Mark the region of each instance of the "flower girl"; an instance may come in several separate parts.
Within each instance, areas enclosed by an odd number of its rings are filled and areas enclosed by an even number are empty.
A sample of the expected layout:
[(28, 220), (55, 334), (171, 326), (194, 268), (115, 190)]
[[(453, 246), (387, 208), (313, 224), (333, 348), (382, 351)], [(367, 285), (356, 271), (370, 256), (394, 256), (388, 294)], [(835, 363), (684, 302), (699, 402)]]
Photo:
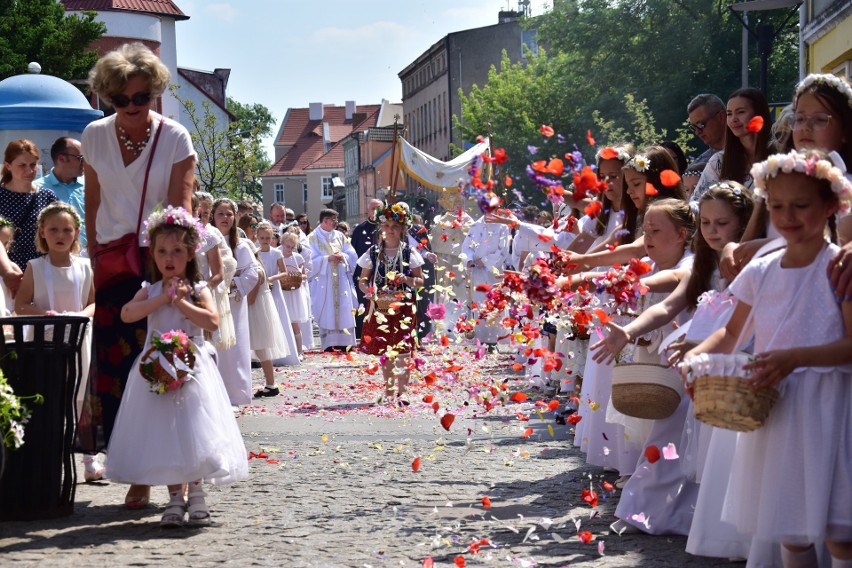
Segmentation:
[[(153, 284), (144, 286), (121, 310), (121, 319), (128, 323), (148, 317), (148, 335), (145, 348), (132, 368), (110, 441), (106, 464), (107, 477), (118, 482), (147, 485), (168, 485), (170, 500), (160, 520), (163, 527), (181, 526), (188, 511), (188, 524), (205, 526), (211, 522), (201, 482), (225, 485), (248, 477), (246, 451), (221, 376), (212, 358), (213, 347), (203, 339), (203, 331), (217, 330), (218, 318), (210, 291), (199, 278), (195, 255), (204, 239), (204, 228), (184, 209), (170, 207), (153, 212), (146, 224), (146, 240), (150, 243)], [(184, 484), (190, 484), (186, 501)]]

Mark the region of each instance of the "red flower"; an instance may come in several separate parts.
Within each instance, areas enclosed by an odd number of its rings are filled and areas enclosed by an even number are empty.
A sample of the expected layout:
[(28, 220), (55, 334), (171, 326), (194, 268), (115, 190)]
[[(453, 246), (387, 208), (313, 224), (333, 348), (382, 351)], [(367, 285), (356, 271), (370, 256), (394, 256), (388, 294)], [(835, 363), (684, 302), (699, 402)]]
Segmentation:
[(598, 201), (593, 201), (584, 209), (584, 213), (591, 218), (595, 218), (599, 216), (602, 210), (602, 202)]
[(494, 150), (493, 161), (498, 164), (502, 164), (504, 163), (509, 159), (504, 148), (499, 148)]
[(552, 158), (547, 165), (546, 171), (558, 177), (562, 175), (564, 170), (564, 163), (561, 159), (557, 158)]
[(593, 508), (598, 505), (598, 496), (596, 492), (592, 490), (583, 490), (581, 493), (582, 500), (589, 504)]
[(577, 536), (581, 541), (583, 544), (587, 544), (592, 541), (594, 537), (590, 531), (579, 531)]
[(582, 416), (575, 412), (567, 417), (566, 419), (570, 424), (575, 425), (578, 423), (582, 420)]
[(597, 194), (606, 188), (606, 182), (599, 180), (597, 175), (589, 166), (585, 166), (580, 173), (575, 173), (573, 176), (574, 189), (573, 196), (575, 200), (580, 200), (586, 197), (587, 193)]
[(596, 142), (591, 132), (591, 130), (587, 130), (586, 138), (589, 145), (594, 146), (596, 145)]
[(658, 447), (654, 445), (650, 445), (644, 450), (644, 455), (649, 463), (653, 463), (657, 462), (660, 458), (660, 451)]
[(455, 419), (455, 416), (450, 413), (446, 413), (440, 420), (442, 427), (448, 432)]
[(764, 125), (764, 120), (762, 116), (755, 116), (747, 123), (747, 130), (752, 133), (758, 133), (763, 129)]
[(618, 152), (614, 148), (610, 147), (604, 147), (600, 152), (600, 158), (605, 160), (616, 159), (618, 158)]
[(512, 394), (510, 398), (513, 402), (516, 402), (521, 403), (527, 400), (528, 396), (525, 393), (517, 392), (513, 394)]
[(659, 193), (657, 189), (650, 183), (646, 181), (645, 188), (645, 194), (650, 196), (654, 196), (658, 194)]
[(554, 132), (553, 128), (547, 125), (543, 125), (539, 128), (539, 132), (544, 136), (549, 138), (553, 136), (555, 132)]
[(413, 461), (411, 466), (414, 473), (418, 472), (421, 464), (421, 459), (418, 455)]
[(490, 509), (491, 507), (491, 501), (489, 497), (488, 496), (484, 496), (481, 500), (482, 504), (485, 509)]
[(673, 187), (677, 185), (681, 180), (681, 178), (675, 171), (668, 169), (661, 171), (660, 178), (661, 182), (663, 186), (669, 187)]

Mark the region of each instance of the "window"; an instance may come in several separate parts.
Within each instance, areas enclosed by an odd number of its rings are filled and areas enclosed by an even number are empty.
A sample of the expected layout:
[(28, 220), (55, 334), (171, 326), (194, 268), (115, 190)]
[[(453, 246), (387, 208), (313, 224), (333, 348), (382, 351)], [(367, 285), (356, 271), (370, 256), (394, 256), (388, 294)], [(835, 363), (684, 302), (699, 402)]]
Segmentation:
[(308, 196), (308, 185), (306, 181), (303, 181), (302, 185), (303, 195), (303, 207), (306, 211), (307, 208)]
[(322, 200), (327, 201), (332, 200), (334, 195), (333, 192), (333, 186), (332, 177), (328, 176), (322, 176)]
[(538, 43), (537, 30), (522, 30), (521, 39), (522, 47), (521, 45), (522, 57), (526, 57), (524, 53), (524, 46), (526, 46), (530, 51), (532, 55), (538, 55)]
[(273, 192), (274, 194), (273, 201), (279, 203), (284, 203), (285, 199), (284, 188), (284, 183), (276, 183), (273, 187)]

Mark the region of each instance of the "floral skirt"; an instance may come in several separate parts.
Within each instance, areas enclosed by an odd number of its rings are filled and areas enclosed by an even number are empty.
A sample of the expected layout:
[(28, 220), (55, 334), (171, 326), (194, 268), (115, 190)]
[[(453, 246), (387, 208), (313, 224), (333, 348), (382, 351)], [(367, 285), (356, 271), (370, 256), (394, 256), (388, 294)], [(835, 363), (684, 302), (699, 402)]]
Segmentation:
[(147, 318), (131, 323), (124, 323), (120, 317), (121, 308), (131, 300), (141, 287), (142, 278), (131, 278), (108, 287), (96, 290), (96, 305), (92, 331), (92, 353), (88, 386), (77, 428), (77, 452), (94, 453), (105, 449), (109, 441), (129, 374), (137, 357), (141, 352), (147, 336)]
[(373, 355), (384, 355), (389, 348), (394, 351), (405, 353), (413, 351), (415, 347), (416, 325), (416, 305), (407, 303), (393, 314), (387, 313), (382, 313), (375, 309), (375, 304), (371, 301), (370, 306), (371, 312), (369, 317), (365, 317), (358, 350), (363, 353)]

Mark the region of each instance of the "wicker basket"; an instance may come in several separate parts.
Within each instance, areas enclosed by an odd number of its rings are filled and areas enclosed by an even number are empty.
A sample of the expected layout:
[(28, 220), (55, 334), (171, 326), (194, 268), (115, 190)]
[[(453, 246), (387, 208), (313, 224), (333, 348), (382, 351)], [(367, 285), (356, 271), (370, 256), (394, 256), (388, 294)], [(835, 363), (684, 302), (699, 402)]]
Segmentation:
[[(140, 359), (139, 367), (140, 373), (149, 383), (168, 385), (176, 380), (162, 365), (159, 359), (156, 347), (152, 346), (145, 351)], [(183, 363), (191, 369), (194, 368), (196, 358), (194, 352), (190, 349), (185, 352), (182, 359)], [(175, 363), (175, 353), (164, 353), (163, 356), (173, 367)], [(180, 369), (175, 369), (177, 376), (177, 380), (181, 380), (187, 377), (188, 372)]]
[(398, 293), (394, 292), (378, 292), (374, 298), (376, 310), (383, 313), (388, 313), (391, 309), (392, 305), (399, 304)]
[(281, 285), (282, 290), (289, 291), (298, 289), (302, 284), (303, 279), (301, 273), (297, 272), (287, 272), (279, 281)]
[(694, 380), (694, 413), (698, 420), (716, 427), (741, 432), (748, 432), (758, 429), (763, 425), (779, 395), (775, 388), (754, 390), (748, 380), (737, 376), (702, 376)]
[(683, 392), (683, 382), (681, 377), (673, 368), (654, 363), (624, 363), (615, 366), (613, 372), (611, 399), (614, 408), (623, 414), (636, 418), (657, 420), (670, 417), (679, 406)]

